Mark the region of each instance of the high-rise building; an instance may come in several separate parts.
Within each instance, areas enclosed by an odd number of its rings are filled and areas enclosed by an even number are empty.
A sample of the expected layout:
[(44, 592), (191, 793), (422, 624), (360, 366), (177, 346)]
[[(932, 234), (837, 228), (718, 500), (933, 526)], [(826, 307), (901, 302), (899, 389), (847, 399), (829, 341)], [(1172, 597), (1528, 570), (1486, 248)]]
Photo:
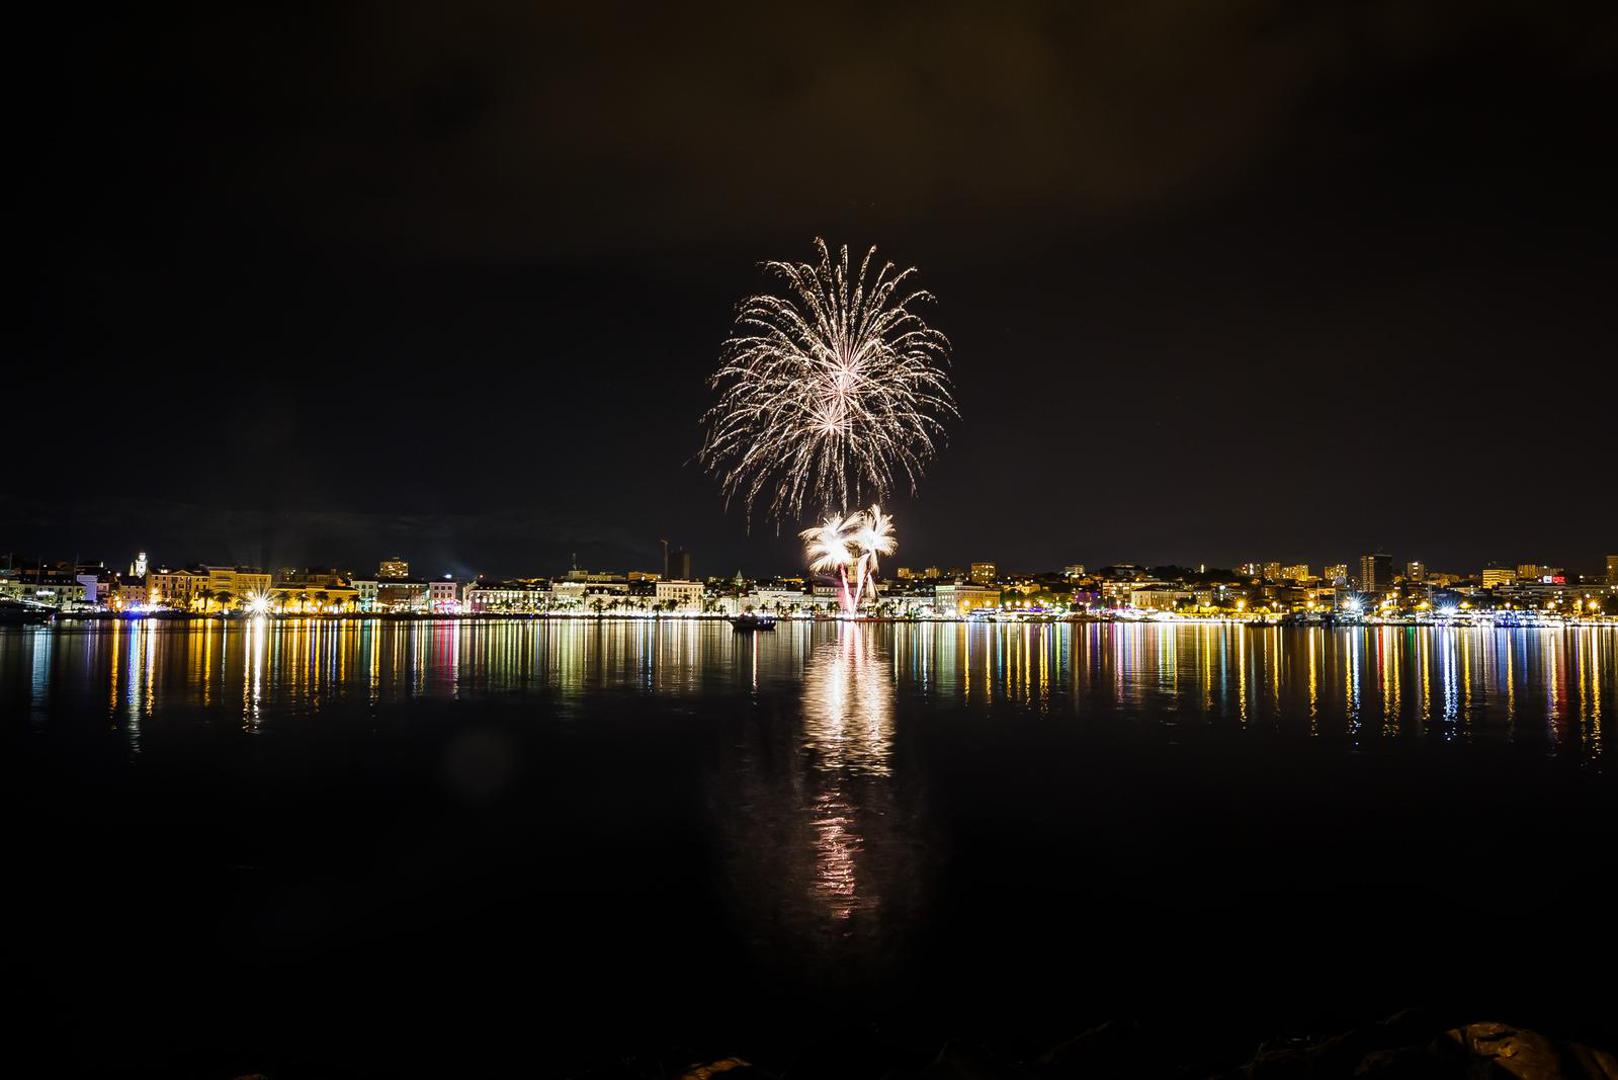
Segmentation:
[(405, 579), (409, 577), (409, 563), (398, 555), (382, 560), (379, 566), (378, 577), (382, 579)]
[(901, 566), (896, 569), (896, 578), (900, 580), (909, 580), (913, 579), (915, 575), (912, 568)]
[(1265, 581), (1272, 582), (1276, 582), (1282, 580), (1282, 566), (1279, 562), (1273, 561), (1264, 563), (1262, 569), (1262, 575)]
[(1375, 593), (1391, 587), (1393, 583), (1393, 577), (1391, 556), (1384, 553), (1362, 555), (1360, 562), (1360, 578), (1359, 587), (1362, 592)]
[(1516, 569), (1518, 581), (1536, 581), (1546, 574), (1547, 568), (1537, 563), (1519, 563)]
[(1609, 586), (1618, 587), (1618, 555), (1611, 555), (1606, 555), (1606, 582)]
[(692, 576), (692, 556), (689, 550), (682, 548), (666, 548), (663, 581), (689, 581), (694, 580)]
[(1493, 566), (1484, 568), (1481, 573), (1481, 584), (1486, 588), (1515, 584), (1518, 578), (1518, 573), (1514, 568)]
[(1405, 570), (1405, 579), (1409, 582), (1419, 582), (1423, 581), (1426, 575), (1426, 567), (1421, 561), (1415, 560), (1407, 562)]
[(970, 580), (976, 585), (990, 585), (997, 579), (997, 565), (992, 562), (972, 562), (970, 566)]
[(1334, 585), (1340, 587), (1346, 587), (1349, 582), (1349, 568), (1347, 564), (1336, 564), (1325, 567), (1322, 575)]
[(1305, 564), (1296, 564), (1289, 566), (1282, 567), (1280, 572), (1282, 580), (1298, 582), (1308, 581), (1311, 577), (1309, 565)]

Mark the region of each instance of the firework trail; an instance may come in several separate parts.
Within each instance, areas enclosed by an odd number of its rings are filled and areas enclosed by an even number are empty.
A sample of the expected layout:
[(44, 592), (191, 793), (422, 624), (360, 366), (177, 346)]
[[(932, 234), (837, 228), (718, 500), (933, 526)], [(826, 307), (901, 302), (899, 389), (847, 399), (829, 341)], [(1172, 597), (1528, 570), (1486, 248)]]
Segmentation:
[(727, 503), (739, 497), (749, 516), (762, 501), (768, 517), (801, 519), (805, 505), (844, 509), (870, 494), (885, 498), (901, 478), (912, 491), (943, 434), (944, 419), (958, 415), (943, 366), (948, 362), (949, 342), (910, 309), (933, 298), (909, 283), (915, 269), (897, 270), (891, 262), (876, 266), (874, 246), (853, 271), (845, 245), (834, 259), (823, 239), (815, 239), (817, 263), (768, 262), (764, 268), (785, 281), (784, 295), (758, 294), (743, 300), (711, 383), (720, 399), (704, 416), (705, 438), (698, 459), (720, 479)]

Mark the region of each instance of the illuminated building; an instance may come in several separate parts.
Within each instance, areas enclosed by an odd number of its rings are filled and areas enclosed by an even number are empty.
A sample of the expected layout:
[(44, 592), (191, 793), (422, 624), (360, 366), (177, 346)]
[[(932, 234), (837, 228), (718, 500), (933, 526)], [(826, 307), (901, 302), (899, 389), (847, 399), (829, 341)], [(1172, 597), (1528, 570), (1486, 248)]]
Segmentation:
[(475, 613), (528, 613), (541, 611), (550, 607), (554, 598), (551, 591), (532, 582), (518, 581), (478, 581), (467, 583), (462, 592), (464, 610)]
[(410, 579), (379, 579), (374, 608), (381, 611), (400, 613), (419, 613), (427, 610), (429, 602), (428, 582)]
[(207, 578), (205, 586), (215, 598), (228, 597), (221, 606), (237, 607), (249, 596), (269, 596), (272, 584), (272, 576), (266, 572), (252, 567), (207, 566), (205, 570)]
[(1281, 568), (1280, 576), (1282, 580), (1301, 582), (1308, 581), (1311, 577), (1309, 565), (1305, 564), (1297, 564)]
[(992, 562), (972, 562), (970, 566), (970, 579), (972, 583), (979, 585), (992, 585), (997, 577), (997, 565)]
[(156, 569), (147, 575), (148, 604), (180, 610), (189, 609), (195, 593), (205, 586), (207, 575), (186, 570)]
[(933, 609), (940, 615), (965, 614), (980, 608), (999, 607), (1000, 593), (998, 589), (976, 584), (946, 583), (937, 585), (934, 591)]
[(444, 614), (458, 613), (461, 607), (460, 588), (453, 579), (442, 579), (429, 582), (428, 600), (429, 610), (435, 613)]
[(382, 579), (407, 579), (410, 573), (408, 562), (397, 556), (381, 561), (378, 571), (378, 577)]
[(1347, 564), (1335, 564), (1324, 568), (1323, 577), (1337, 587), (1346, 587), (1349, 583), (1349, 568)]
[(1516, 584), (1518, 576), (1516, 569), (1495, 566), (1484, 568), (1481, 574), (1482, 587), (1489, 588)]
[(379, 581), (374, 579), (354, 579), (351, 583), (356, 593), (356, 604), (361, 611), (375, 611), (379, 590)]
[(1548, 568), (1536, 563), (1522, 563), (1517, 566), (1517, 576), (1519, 581), (1531, 581), (1540, 579), (1548, 573)]
[(1611, 587), (1618, 587), (1618, 555), (1606, 555), (1606, 584)]
[(1405, 577), (1408, 582), (1422, 582), (1426, 576), (1426, 568), (1422, 562), (1413, 560), (1406, 563)]
[(910, 567), (897, 567), (895, 575), (898, 580), (908, 581), (914, 579), (914, 573)]
[(674, 610), (698, 612), (702, 610), (703, 594), (703, 585), (699, 582), (684, 580), (660, 581), (655, 584), (655, 600), (659, 606), (668, 609), (671, 603)]
[(1362, 555), (1360, 562), (1360, 590), (1369, 593), (1377, 593), (1392, 587), (1393, 577), (1391, 556), (1384, 553)]
[(1262, 567), (1262, 576), (1265, 581), (1273, 582), (1282, 580), (1283, 575), (1282, 566), (1279, 562), (1266, 562)]
[(1086, 572), (1086, 568), (1084, 564), (1071, 564), (1063, 567), (1063, 576), (1070, 579), (1081, 578), (1085, 576)]
[(131, 563), (128, 570), (128, 577), (144, 577), (149, 571), (148, 561), (146, 552), (142, 551), (137, 553), (136, 557)]
[(937, 566), (929, 566), (924, 569), (923, 573), (923, 577), (930, 580), (937, 580), (942, 576), (941, 569)]
[(1143, 589), (1137, 589), (1130, 592), (1129, 597), (1130, 606), (1138, 609), (1162, 611), (1174, 610), (1181, 602), (1193, 599), (1194, 594), (1189, 591), (1159, 587)]

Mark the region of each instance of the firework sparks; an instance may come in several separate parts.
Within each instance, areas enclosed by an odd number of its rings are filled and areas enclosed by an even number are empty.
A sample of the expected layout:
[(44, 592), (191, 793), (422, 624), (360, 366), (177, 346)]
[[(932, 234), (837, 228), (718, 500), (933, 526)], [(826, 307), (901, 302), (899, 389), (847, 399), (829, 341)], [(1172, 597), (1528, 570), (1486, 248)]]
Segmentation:
[[(884, 513), (877, 504), (868, 510), (850, 515), (830, 515), (820, 525), (801, 531), (800, 538), (806, 541), (806, 553), (811, 571), (819, 573), (837, 573), (841, 585), (843, 609), (851, 613), (857, 610), (878, 567), (878, 557), (891, 554), (896, 546), (892, 516)], [(855, 581), (850, 589), (850, 570)]]
[(816, 238), (817, 263), (769, 262), (764, 267), (786, 282), (785, 296), (762, 294), (744, 299), (711, 384), (720, 398), (704, 417), (706, 432), (699, 460), (720, 478), (727, 502), (739, 497), (750, 517), (755, 505), (766, 501), (768, 517), (801, 519), (806, 504), (845, 508), (869, 493), (884, 498), (901, 478), (913, 491), (943, 432), (944, 419), (958, 415), (944, 370), (950, 343), (911, 309), (933, 297), (909, 284), (915, 269), (897, 270), (891, 262), (876, 266), (874, 246), (852, 272), (846, 245), (834, 259), (824, 240)]

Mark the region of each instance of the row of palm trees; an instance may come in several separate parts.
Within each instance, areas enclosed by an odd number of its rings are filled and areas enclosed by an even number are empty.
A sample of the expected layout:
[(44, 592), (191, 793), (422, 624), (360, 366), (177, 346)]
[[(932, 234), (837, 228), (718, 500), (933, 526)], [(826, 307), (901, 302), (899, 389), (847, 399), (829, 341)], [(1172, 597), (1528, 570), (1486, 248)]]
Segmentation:
[[(324, 590), (277, 593), (271, 599), (271, 609), (286, 613), (321, 613), (333, 610), (352, 611), (357, 608), (358, 598), (351, 594), (343, 595), (333, 606), (331, 593)], [(192, 593), (191, 608), (202, 613), (230, 611), (249, 601), (251, 597), (239, 597), (228, 590), (212, 590), (203, 588)]]

